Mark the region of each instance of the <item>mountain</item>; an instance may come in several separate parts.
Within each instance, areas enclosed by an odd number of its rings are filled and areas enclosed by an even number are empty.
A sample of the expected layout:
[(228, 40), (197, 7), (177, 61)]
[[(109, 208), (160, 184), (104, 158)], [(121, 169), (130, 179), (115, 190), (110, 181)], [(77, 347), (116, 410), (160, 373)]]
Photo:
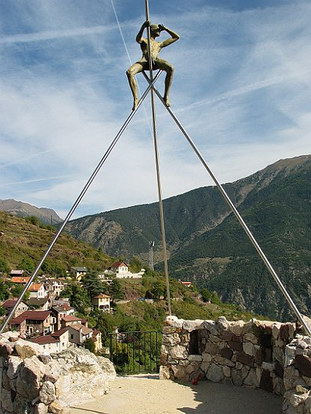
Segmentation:
[(34, 216), (40, 219), (41, 223), (51, 224), (55, 224), (59, 223), (63, 221), (57, 214), (53, 209), (45, 208), (39, 208), (27, 203), (26, 203), (12, 199), (8, 199), (6, 200), (0, 200), (0, 211), (2, 211), (21, 217)]
[[(288, 308), (270, 276), (265, 269), (248, 239), (215, 187), (204, 187), (164, 200), (164, 205), (170, 274), (178, 278), (195, 280), (198, 285), (216, 290), (222, 299), (237, 303), (252, 311), (283, 319), (290, 317)], [(225, 189), (247, 223), (301, 310), (306, 313), (311, 312), (311, 302), (309, 298), (311, 291), (311, 209), (311, 155), (281, 160), (250, 176), (232, 183), (224, 184)], [(85, 217), (73, 221), (68, 224), (68, 230), (71, 234), (96, 246), (111, 254), (127, 257), (135, 255), (147, 259), (149, 241), (154, 240), (158, 247), (155, 258), (160, 261), (160, 242), (158, 204), (154, 203), (116, 210)]]
[[(0, 212), (0, 271), (7, 271), (3, 268), (11, 269), (22, 268), (31, 272), (44, 254), (54, 235), (54, 231), (50, 227), (39, 223), (35, 224), (26, 219), (20, 218), (4, 212)], [(91, 269), (101, 271), (111, 264), (113, 260), (111, 258), (84, 242), (78, 241), (67, 234), (62, 234), (43, 265), (44, 271), (59, 275), (64, 275), (66, 270), (69, 270), (73, 266), (85, 266)]]

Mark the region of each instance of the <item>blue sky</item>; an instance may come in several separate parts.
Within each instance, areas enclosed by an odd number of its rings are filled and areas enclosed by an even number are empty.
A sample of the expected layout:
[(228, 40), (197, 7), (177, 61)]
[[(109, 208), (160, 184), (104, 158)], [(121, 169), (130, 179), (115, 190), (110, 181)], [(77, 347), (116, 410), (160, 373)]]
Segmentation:
[[(84, 184), (130, 111), (132, 100), (125, 73), (130, 64), (140, 58), (141, 53), (135, 37), (144, 19), (144, 0), (97, 0), (0, 0), (0, 199), (14, 198), (42, 207), (53, 208), (64, 217)], [(174, 64), (176, 70), (171, 96), (172, 108), (186, 128), (220, 182), (229, 182), (251, 174), (280, 159), (311, 153), (311, 25), (311, 3), (302, 1), (240, 0), (150, 1), (151, 21), (165, 25), (180, 33), (181, 39), (161, 52), (161, 56)], [(153, 150), (150, 128), (150, 109), (148, 98), (125, 133), (77, 210), (78, 216), (157, 200)], [(213, 183), (159, 102), (157, 114), (163, 194), (167, 197)], [(129, 56), (126, 52), (113, 9), (114, 4)], [(139, 80), (141, 90), (147, 87), (141, 74)], [(163, 90), (163, 78), (158, 83), (159, 90)]]

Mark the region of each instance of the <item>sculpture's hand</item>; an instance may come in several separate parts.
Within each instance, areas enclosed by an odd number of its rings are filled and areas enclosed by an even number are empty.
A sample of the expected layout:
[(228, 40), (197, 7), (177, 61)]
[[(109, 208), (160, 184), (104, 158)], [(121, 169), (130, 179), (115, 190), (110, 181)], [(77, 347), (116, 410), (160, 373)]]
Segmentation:
[(166, 30), (165, 26), (161, 24), (158, 25), (158, 26), (160, 30), (161, 31)]
[(146, 20), (143, 25), (144, 25), (145, 28), (150, 27), (150, 23), (151, 24), (149, 20)]

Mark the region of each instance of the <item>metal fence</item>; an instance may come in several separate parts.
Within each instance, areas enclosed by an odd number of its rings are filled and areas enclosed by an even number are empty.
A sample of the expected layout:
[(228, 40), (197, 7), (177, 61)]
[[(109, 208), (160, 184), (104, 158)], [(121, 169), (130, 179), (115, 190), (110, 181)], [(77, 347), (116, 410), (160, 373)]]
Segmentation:
[(109, 333), (109, 353), (110, 359), (114, 364), (118, 374), (127, 375), (143, 373), (159, 373), (159, 368), (160, 352), (162, 341), (162, 333), (155, 331), (146, 331), (144, 332), (136, 331), (128, 332)]

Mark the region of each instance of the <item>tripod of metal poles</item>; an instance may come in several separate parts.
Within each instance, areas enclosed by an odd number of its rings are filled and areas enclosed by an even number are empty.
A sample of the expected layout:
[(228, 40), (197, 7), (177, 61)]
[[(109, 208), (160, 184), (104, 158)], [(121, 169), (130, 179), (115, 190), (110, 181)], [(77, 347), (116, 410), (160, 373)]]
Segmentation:
[[(168, 313), (172, 315), (170, 292), (165, 227), (161, 185), (157, 133), (155, 102), (155, 96), (157, 96), (164, 106), (186, 139), (219, 190), (225, 201), (237, 219), (251, 242), (288, 303), (291, 309), (309, 336), (311, 336), (311, 329), (304, 319), (276, 272), (248, 227), (226, 192), (206, 162), (204, 158), (187, 132), (170, 107), (166, 105), (162, 97), (156, 88), (155, 84), (161, 74), (161, 70), (154, 77), (153, 72), (150, 48), (150, 27), (147, 27), (148, 37), (149, 77), (143, 72), (144, 77), (149, 84), (142, 96), (136, 108), (129, 114), (124, 123), (101, 159), (83, 188), (67, 215), (62, 225), (53, 238), (53, 239), (29, 280), (11, 312), (0, 329), (0, 334), (4, 331), (28, 289), (37, 275), (42, 265), (59, 237), (97, 175), (101, 168), (104, 164), (146, 97), (150, 92), (151, 103), (153, 139), (155, 158), (155, 162), (159, 203), (160, 223), (163, 254), (164, 271), (165, 275)], [(146, 20), (150, 22), (149, 1), (145, 0)]]

